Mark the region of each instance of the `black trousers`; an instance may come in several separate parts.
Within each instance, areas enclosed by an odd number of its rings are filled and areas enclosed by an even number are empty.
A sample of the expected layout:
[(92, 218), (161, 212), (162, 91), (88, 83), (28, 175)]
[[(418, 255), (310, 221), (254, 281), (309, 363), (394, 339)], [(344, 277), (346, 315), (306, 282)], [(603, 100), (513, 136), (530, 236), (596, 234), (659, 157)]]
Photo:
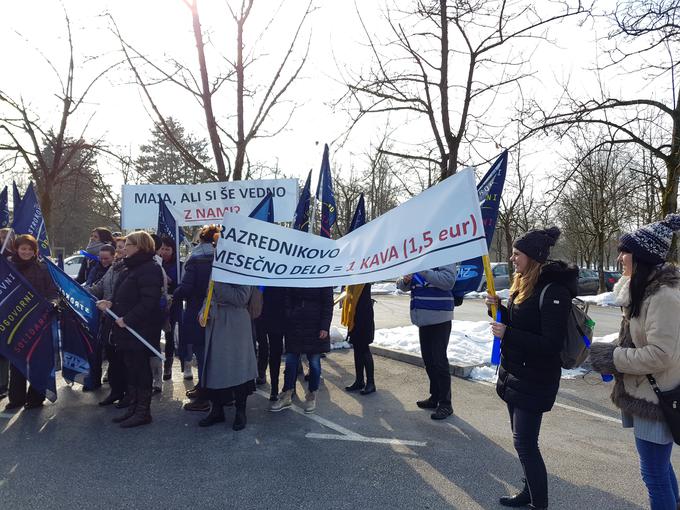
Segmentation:
[(90, 366), (90, 371), (87, 383), (88, 387), (93, 389), (101, 386), (102, 372), (103, 354), (104, 348), (101, 341), (100, 341), (94, 351), (91, 355), (89, 360)]
[[(370, 350), (370, 344), (360, 342), (352, 343), (355, 366), (355, 378), (356, 382), (365, 382), (368, 384), (374, 383), (374, 363), (371, 351)], [(365, 374), (365, 380), (364, 377), (364, 372)]]
[(258, 374), (261, 378), (265, 375), (269, 357), (269, 342), (267, 333), (260, 327), (255, 326), (256, 351), (257, 357), (257, 364)]
[(270, 373), (271, 393), (274, 394), (278, 394), (281, 362), (284, 344), (284, 337), (283, 333), (268, 333), (269, 351), (268, 361)]
[(127, 391), (127, 383), (126, 368), (123, 359), (122, 353), (113, 346), (107, 343), (105, 347), (106, 356), (108, 361), (108, 373), (109, 385), (111, 389), (111, 393), (115, 395), (124, 395)]
[(548, 506), (548, 495), (547, 472), (538, 444), (538, 440), (542, 419), (542, 413), (524, 410), (508, 404), (508, 409), (510, 417), (514, 446), (521, 463), (533, 505), (540, 508)]
[(138, 390), (143, 390), (152, 391), (152, 374), (149, 359), (148, 351), (144, 350), (123, 350), (122, 354), (128, 386), (133, 387)]
[(419, 327), (419, 337), (422, 357), (430, 383), (430, 389), (431, 399), (437, 402), (439, 406), (451, 407), (451, 378), (447, 353), (447, 349), (452, 325), (451, 320), (443, 323)]
[(28, 392), (27, 389), (27, 380), (19, 370), (12, 365), (10, 365), (10, 371), (9, 389), (8, 393), (9, 403), (22, 405), (28, 403), (42, 403), (45, 399), (45, 395), (39, 392), (29, 385)]

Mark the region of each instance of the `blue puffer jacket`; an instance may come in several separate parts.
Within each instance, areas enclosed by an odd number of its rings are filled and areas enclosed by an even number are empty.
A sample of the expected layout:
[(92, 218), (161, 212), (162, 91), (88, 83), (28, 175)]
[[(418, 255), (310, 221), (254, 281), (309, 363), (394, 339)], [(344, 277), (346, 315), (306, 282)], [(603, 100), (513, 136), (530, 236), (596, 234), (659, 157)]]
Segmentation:
[(407, 285), (401, 278), (396, 284), (402, 291), (411, 290), (410, 315), (412, 323), (417, 326), (425, 326), (443, 323), (453, 319), (454, 300), (452, 290), (455, 284), (457, 273), (456, 264), (452, 264), (418, 272), (421, 277), (425, 282), (424, 286), (412, 279)]

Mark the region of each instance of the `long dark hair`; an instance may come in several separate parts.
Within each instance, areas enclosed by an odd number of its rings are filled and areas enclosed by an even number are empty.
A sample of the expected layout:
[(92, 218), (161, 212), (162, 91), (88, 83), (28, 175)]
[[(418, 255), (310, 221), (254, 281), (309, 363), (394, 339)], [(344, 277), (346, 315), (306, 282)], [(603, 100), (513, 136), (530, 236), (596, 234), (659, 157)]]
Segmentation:
[(648, 263), (640, 260), (633, 254), (633, 270), (630, 282), (630, 317), (639, 317), (646, 289), (650, 281), (652, 274), (658, 269), (658, 265)]

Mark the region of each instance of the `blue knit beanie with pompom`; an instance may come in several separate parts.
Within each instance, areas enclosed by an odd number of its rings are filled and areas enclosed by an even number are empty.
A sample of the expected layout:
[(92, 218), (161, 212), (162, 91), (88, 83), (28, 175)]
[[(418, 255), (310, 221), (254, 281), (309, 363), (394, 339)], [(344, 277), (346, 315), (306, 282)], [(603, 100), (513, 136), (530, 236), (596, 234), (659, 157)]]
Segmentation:
[(662, 264), (666, 259), (671, 246), (672, 238), (674, 232), (680, 231), (680, 214), (668, 214), (664, 220), (646, 225), (631, 233), (624, 234), (620, 239), (619, 244), (619, 251), (625, 251), (631, 253), (639, 260), (655, 265)]

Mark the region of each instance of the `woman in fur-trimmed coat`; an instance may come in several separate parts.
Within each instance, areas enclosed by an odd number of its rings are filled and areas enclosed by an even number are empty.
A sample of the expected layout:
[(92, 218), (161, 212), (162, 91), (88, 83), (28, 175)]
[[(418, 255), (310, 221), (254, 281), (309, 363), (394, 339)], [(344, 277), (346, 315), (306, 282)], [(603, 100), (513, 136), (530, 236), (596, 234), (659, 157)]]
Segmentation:
[(675, 266), (663, 264), (669, 250), (673, 232), (680, 229), (680, 215), (674, 214), (667, 217), (664, 221), (648, 225), (621, 238), (618, 259), (624, 269), (624, 274), (614, 288), (615, 301), (624, 310), (618, 341), (613, 344), (594, 344), (591, 349), (591, 364), (596, 371), (616, 376), (611, 399), (622, 410), (622, 426), (633, 429), (640, 460), (642, 478), (647, 487), (652, 510), (677, 509), (680, 505), (680, 497), (675, 474), (670, 461), (673, 439), (647, 375), (652, 375), (661, 391), (671, 390), (680, 385), (680, 308), (680, 273)]

